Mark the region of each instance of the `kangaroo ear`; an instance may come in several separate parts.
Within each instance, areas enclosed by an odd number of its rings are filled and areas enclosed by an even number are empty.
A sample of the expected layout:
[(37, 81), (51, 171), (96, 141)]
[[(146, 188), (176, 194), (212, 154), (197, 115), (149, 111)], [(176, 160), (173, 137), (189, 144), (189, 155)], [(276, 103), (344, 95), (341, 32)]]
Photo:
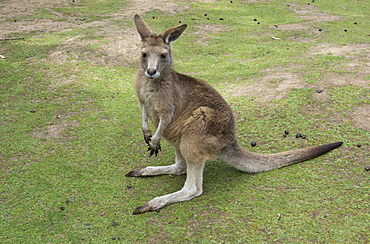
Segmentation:
[(153, 33), (149, 27), (145, 22), (140, 16), (136, 14), (134, 17), (134, 22), (138, 32), (142, 40), (143, 42), (144, 40), (144, 39), (153, 34)]
[(170, 43), (178, 39), (187, 27), (187, 25), (185, 24), (179, 26), (171, 28), (163, 33), (162, 36), (165, 41), (165, 43), (169, 44)]

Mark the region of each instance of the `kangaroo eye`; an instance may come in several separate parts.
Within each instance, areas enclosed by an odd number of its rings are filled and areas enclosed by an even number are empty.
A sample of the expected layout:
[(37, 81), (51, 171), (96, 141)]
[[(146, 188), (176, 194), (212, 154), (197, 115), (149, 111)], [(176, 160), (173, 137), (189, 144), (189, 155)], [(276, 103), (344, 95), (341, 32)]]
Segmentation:
[(147, 57), (147, 53), (142, 53), (142, 57), (145, 58)]
[(164, 59), (167, 57), (166, 54), (161, 54), (161, 58)]

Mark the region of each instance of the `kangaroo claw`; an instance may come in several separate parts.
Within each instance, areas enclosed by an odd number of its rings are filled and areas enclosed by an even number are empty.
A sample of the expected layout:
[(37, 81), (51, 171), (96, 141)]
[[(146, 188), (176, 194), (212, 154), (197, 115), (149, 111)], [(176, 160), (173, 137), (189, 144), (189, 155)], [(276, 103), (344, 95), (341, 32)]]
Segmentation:
[(145, 205), (140, 206), (136, 208), (136, 209), (133, 213), (133, 215), (141, 214), (147, 212), (153, 211), (160, 212), (160, 208), (156, 209), (152, 207), (149, 204), (145, 204)]
[(141, 175), (140, 171), (131, 171), (124, 176), (129, 177), (140, 177), (143, 175)]
[(149, 157), (151, 157), (154, 153), (155, 155), (156, 156), (157, 156), (159, 151), (161, 151), (161, 147), (159, 143), (157, 144), (159, 145), (155, 146), (151, 143), (148, 143), (148, 150), (146, 151), (150, 151), (150, 153)]

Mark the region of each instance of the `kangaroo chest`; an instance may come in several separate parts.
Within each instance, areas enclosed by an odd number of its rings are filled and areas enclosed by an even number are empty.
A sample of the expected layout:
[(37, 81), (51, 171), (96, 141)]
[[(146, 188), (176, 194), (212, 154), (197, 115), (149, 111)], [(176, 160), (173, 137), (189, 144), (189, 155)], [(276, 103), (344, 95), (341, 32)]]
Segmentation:
[(170, 114), (172, 118), (174, 112), (176, 107), (175, 102), (173, 98), (173, 91), (169, 85), (161, 83), (157, 84), (153, 82), (151, 83), (146, 82), (138, 87), (138, 95), (141, 102), (146, 107), (147, 113), (150, 119), (151, 119), (155, 126), (158, 126), (161, 117), (168, 117)]

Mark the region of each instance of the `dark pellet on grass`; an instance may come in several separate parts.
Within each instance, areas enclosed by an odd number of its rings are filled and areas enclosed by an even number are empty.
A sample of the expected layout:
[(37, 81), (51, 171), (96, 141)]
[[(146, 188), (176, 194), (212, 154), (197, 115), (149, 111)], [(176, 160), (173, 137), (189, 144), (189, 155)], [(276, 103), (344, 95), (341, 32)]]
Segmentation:
[(356, 146), (360, 148), (360, 147), (363, 145), (359, 144)]
[(287, 136), (289, 134), (289, 130), (285, 130), (284, 132)]
[(324, 91), (322, 90), (316, 90), (317, 93), (322, 93)]
[(60, 210), (65, 210), (65, 207), (60, 207)]
[(37, 111), (35, 110), (31, 110), (28, 112), (34, 113)]
[(225, 20), (223, 18), (219, 18), (219, 20)]
[(306, 135), (302, 135), (301, 137), (302, 139), (306, 139)]
[(344, 28), (344, 32), (347, 32), (349, 30), (345, 29)]
[(297, 133), (296, 136), (296, 138), (298, 138), (302, 137), (302, 134), (301, 133)]
[(322, 30), (320, 27), (319, 31), (321, 32)]
[(258, 144), (256, 142), (252, 142), (251, 145), (253, 147), (254, 147)]
[(370, 166), (366, 166), (368, 167), (365, 167), (365, 171), (370, 171)]

